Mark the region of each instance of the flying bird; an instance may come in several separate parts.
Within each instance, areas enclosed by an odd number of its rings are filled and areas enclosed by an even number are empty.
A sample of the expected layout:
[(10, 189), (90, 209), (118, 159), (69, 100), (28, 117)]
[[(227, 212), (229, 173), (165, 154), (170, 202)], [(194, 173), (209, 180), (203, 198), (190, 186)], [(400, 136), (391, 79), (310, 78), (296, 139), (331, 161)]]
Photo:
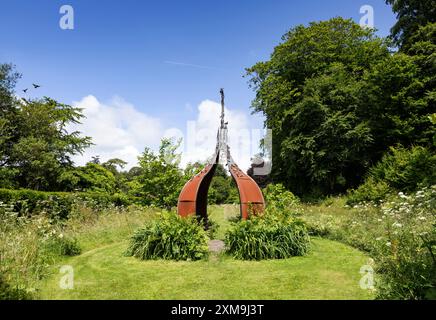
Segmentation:
[(32, 84), (35, 89), (36, 89), (42, 86), (36, 84)]
[(27, 104), (29, 104), (29, 101), (24, 98), (21, 98), (21, 100), (22, 100)]
[(28, 88), (24, 89), (22, 90), (25, 94), (28, 90)]

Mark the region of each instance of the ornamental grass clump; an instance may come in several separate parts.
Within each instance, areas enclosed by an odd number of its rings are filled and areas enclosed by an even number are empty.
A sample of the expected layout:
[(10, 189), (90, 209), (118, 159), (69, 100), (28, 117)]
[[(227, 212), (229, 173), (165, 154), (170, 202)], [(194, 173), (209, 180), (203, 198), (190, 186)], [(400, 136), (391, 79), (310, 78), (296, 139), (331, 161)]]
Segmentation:
[(131, 238), (130, 245), (126, 252), (126, 256), (133, 256), (143, 260), (159, 259), (174, 260), (198, 260), (207, 257), (208, 253), (208, 241), (207, 234), (195, 218), (183, 218), (173, 213), (164, 213), (158, 218), (148, 223), (142, 228), (136, 231)]
[(226, 234), (225, 242), (228, 253), (237, 259), (246, 260), (283, 259), (295, 256), (300, 256), (304, 255), (308, 252), (310, 244), (308, 232), (303, 222), (297, 219), (277, 217), (270, 214), (266, 214), (263, 216), (253, 216), (248, 220), (237, 222), (233, 226)]

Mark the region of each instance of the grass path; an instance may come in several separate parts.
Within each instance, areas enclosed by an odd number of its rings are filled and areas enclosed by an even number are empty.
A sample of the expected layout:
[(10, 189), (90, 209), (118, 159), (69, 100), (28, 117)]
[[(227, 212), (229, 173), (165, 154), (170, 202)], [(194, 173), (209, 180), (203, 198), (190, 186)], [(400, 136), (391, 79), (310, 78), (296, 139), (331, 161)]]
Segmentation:
[(132, 257), (124, 257), (123, 252), (127, 246), (127, 242), (108, 245), (86, 252), (79, 256), (67, 259), (62, 263), (74, 266), (74, 290), (61, 290), (58, 284), (62, 274), (55, 274), (46, 281), (41, 289), (41, 298), (46, 299), (371, 299), (372, 294), (359, 288), (359, 269), (365, 263), (367, 258), (357, 250), (336, 242), (323, 239), (313, 239), (313, 250), (308, 256), (281, 260), (274, 260), (255, 262), (239, 261), (223, 256), (208, 261), (186, 262), (160, 261), (141, 261)]
[[(193, 262), (157, 261), (141, 261), (132, 257), (125, 257), (123, 254), (127, 247), (126, 235), (131, 234), (135, 224), (117, 222), (114, 227), (110, 223), (107, 228), (103, 225), (80, 236), (78, 240), (86, 244), (84, 253), (79, 256), (64, 259), (60, 264), (54, 267), (52, 276), (44, 280), (41, 284), (39, 292), (42, 299), (373, 299), (372, 293), (359, 287), (360, 267), (365, 264), (368, 258), (362, 252), (340, 243), (320, 238), (313, 238), (311, 252), (306, 256), (280, 260), (254, 261), (237, 261), (223, 254), (214, 254), (207, 260)], [(210, 206), (210, 216), (219, 227), (214, 238), (223, 240), (225, 232), (230, 226), (229, 218), (238, 214), (238, 207), (230, 205)], [(59, 272), (60, 265), (71, 265), (74, 269), (74, 289), (68, 290), (60, 289), (59, 282), (62, 276)]]

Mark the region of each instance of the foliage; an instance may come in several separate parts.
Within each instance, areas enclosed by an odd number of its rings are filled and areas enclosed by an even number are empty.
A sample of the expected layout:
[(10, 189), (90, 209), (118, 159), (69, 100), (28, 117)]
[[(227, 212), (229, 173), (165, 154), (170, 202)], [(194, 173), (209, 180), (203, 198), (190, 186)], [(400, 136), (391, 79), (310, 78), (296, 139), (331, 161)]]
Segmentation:
[(26, 104), (22, 103), (19, 107), (14, 132), (17, 137), (12, 137), (15, 141), (3, 156), (6, 157), (4, 165), (9, 168), (19, 170), (16, 179), (20, 186), (40, 190), (61, 190), (58, 179), (64, 171), (70, 169), (72, 164), (70, 156), (82, 152), (84, 148), (90, 144), (90, 138), (81, 138), (78, 132), (66, 133), (65, 127), (71, 123), (78, 123), (82, 116), (79, 109), (68, 106), (46, 97), (45, 99), (32, 101)]
[(285, 211), (294, 208), (299, 205), (300, 201), (298, 197), (291, 192), (285, 189), (282, 184), (269, 184), (263, 191), (264, 197), (267, 204), (267, 208), (273, 207), (278, 210)]
[(154, 259), (183, 260), (198, 260), (204, 258), (208, 255), (207, 238), (206, 233), (198, 223), (195, 218), (183, 218), (173, 213), (164, 213), (161, 217), (148, 224), (143, 228), (136, 231), (131, 239), (130, 245), (125, 255), (134, 256), (143, 260)]
[(72, 168), (71, 156), (82, 153), (84, 149), (90, 145), (91, 141), (89, 137), (81, 137), (79, 132), (68, 132), (67, 128), (71, 124), (78, 123), (83, 116), (80, 109), (56, 101), (48, 97), (33, 100), (17, 99), (14, 95), (14, 90), (17, 80), (21, 77), (10, 64), (0, 64), (0, 176), (8, 178), (0, 181), (0, 187), (9, 187), (13, 186), (43, 190), (62, 190), (62, 186), (58, 178), (67, 170)]
[(231, 229), (227, 231), (225, 241), (228, 253), (237, 259), (250, 260), (277, 259), (283, 259), (295, 256), (300, 256), (306, 254), (309, 249), (309, 237), (304, 224), (301, 221), (293, 219), (283, 219), (267, 214), (261, 217), (255, 217), (235, 223)]
[(139, 171), (137, 175), (130, 184), (132, 194), (136, 197), (140, 198), (143, 204), (169, 208), (176, 206), (179, 193), (183, 185), (183, 176), (181, 170), (179, 169), (180, 157), (176, 152), (180, 144), (180, 141), (174, 143), (172, 140), (164, 138), (161, 142), (160, 148), (158, 154), (154, 154), (149, 148), (145, 148), (145, 150), (139, 158)]
[(389, 147), (400, 143), (407, 147), (414, 144), (429, 146), (433, 135), (432, 124), (428, 121), (433, 98), (427, 95), (431, 82), (424, 77), (417, 59), (400, 53), (391, 54), (387, 40), (376, 37), (373, 30), (362, 28), (350, 20), (335, 18), (331, 20), (293, 28), (283, 38), (283, 42), (275, 48), (270, 60), (258, 63), (247, 70), (251, 78), (251, 86), (257, 91), (253, 105), (254, 111), (263, 113), (266, 118), (265, 124), (273, 132), (273, 160), (272, 177), (274, 181), (282, 183), (293, 192), (299, 195), (313, 194), (318, 196), (345, 191), (360, 184), (363, 177), (372, 164), (380, 160)]
[(347, 200), (347, 205), (353, 205), (361, 203), (369, 202), (378, 203), (388, 198), (388, 197), (393, 191), (385, 181), (377, 181), (370, 176), (366, 179), (364, 183), (355, 190), (351, 190), (348, 195)]
[(388, 185), (397, 190), (406, 191), (415, 191), (418, 187), (430, 186), (436, 183), (436, 155), (425, 148), (417, 146), (410, 149), (406, 149), (402, 147), (391, 148), (389, 153), (384, 156), (380, 162), (370, 169), (369, 174), (372, 177), (377, 181), (386, 181)]
[(109, 194), (114, 194), (116, 187), (116, 180), (115, 176), (113, 172), (102, 165), (89, 162), (83, 167), (75, 168), (65, 173), (62, 178), (64, 185), (68, 185), (69, 191), (83, 191), (106, 192)]
[(387, 4), (392, 5), (392, 9), (397, 15), (397, 21), (391, 30), (391, 34), (396, 43), (403, 48), (406, 48), (411, 45), (413, 38), (420, 26), (436, 22), (436, 0), (428, 0), (424, 1), (420, 0), (385, 0)]
[(35, 285), (42, 278), (48, 275), (48, 266), (52, 264), (56, 259), (62, 255), (70, 255), (78, 253), (79, 246), (75, 245), (73, 240), (64, 235), (59, 225), (54, 224), (54, 220), (44, 215), (41, 215), (30, 218), (21, 216), (11, 207), (0, 202), (0, 272), (5, 287), (10, 289), (8, 295), (10, 299), (32, 298), (35, 292)]
[(227, 199), (230, 197), (231, 185), (230, 187), (231, 181), (227, 178), (225, 178), (221, 176), (215, 176), (212, 180), (209, 188), (208, 195), (208, 203), (211, 204), (220, 204), (227, 203)]
[(436, 184), (436, 155), (423, 147), (417, 146), (409, 149), (400, 146), (396, 148), (391, 147), (390, 152), (383, 157), (382, 160), (369, 170), (368, 177), (364, 184), (349, 194), (348, 204), (354, 204), (359, 202), (384, 200), (388, 195), (394, 191), (403, 191), (410, 192), (415, 191), (419, 188)]
[(22, 76), (16, 72), (14, 66), (10, 64), (0, 64), (0, 187), (5, 186), (12, 186), (14, 183), (13, 179), (17, 172), (16, 171), (8, 170), (4, 167), (8, 160), (10, 151), (13, 145), (16, 141), (16, 133), (15, 133), (18, 114), (18, 110), (16, 107), (16, 100), (14, 97), (14, 90), (17, 80)]
[(110, 195), (103, 193), (80, 193), (52, 192), (46, 192), (24, 189), (18, 190), (0, 189), (0, 202), (6, 205), (12, 206), (13, 210), (21, 216), (29, 216), (41, 214), (46, 214), (53, 218), (60, 219), (66, 219), (77, 205), (84, 204), (90, 207), (97, 208), (109, 208), (113, 206), (126, 206), (134, 201), (120, 194)]
[(374, 251), (378, 259), (378, 271), (381, 275), (381, 281), (379, 285), (379, 297), (385, 299), (436, 299), (436, 187), (421, 190), (410, 196), (400, 193), (397, 201), (389, 203), (381, 208), (382, 218), (386, 233), (377, 238), (378, 242)]
[(211, 183), (209, 187), (208, 196), (208, 204), (222, 204), (239, 203), (239, 195), (238, 190), (235, 183), (232, 178), (227, 172), (223, 165), (217, 163), (217, 167), (213, 178)]

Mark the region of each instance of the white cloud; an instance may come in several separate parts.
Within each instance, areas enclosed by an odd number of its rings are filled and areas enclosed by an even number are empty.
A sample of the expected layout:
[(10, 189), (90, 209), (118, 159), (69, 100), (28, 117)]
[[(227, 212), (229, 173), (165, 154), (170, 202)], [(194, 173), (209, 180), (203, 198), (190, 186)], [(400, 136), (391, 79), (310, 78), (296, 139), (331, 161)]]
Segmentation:
[[(80, 124), (70, 126), (69, 131), (75, 130), (80, 131), (84, 135), (92, 137), (94, 145), (87, 149), (82, 156), (78, 155), (73, 158), (77, 165), (82, 165), (91, 160), (92, 156), (99, 155), (102, 162), (112, 158), (119, 158), (128, 162), (127, 169), (136, 165), (138, 156), (146, 146), (156, 151), (162, 136), (183, 138), (183, 144), (180, 149), (182, 153), (182, 167), (188, 162), (204, 161), (214, 154), (216, 144), (217, 132), (220, 125), (221, 106), (218, 102), (207, 100), (202, 101), (197, 108), (197, 117), (185, 124), (164, 130), (164, 124), (160, 119), (151, 117), (140, 111), (131, 104), (119, 97), (115, 97), (109, 103), (102, 103), (94, 95), (90, 95), (77, 102), (73, 102), (73, 106), (82, 108), (85, 117)], [(261, 128), (254, 128), (247, 113), (225, 107), (225, 119), (228, 123), (229, 133), (229, 143), (232, 156), (236, 163), (245, 171), (250, 165), (250, 158), (259, 151), (258, 146), (261, 132)], [(194, 114), (195, 110), (191, 110), (190, 114)]]
[(145, 146), (155, 148), (159, 143), (162, 133), (162, 128), (160, 120), (149, 116), (137, 110), (135, 107), (119, 97), (115, 97), (108, 104), (103, 104), (94, 95), (88, 95), (78, 102), (74, 102), (73, 105), (83, 109), (83, 113), (86, 118), (82, 119), (82, 124), (74, 125), (70, 126), (69, 131), (75, 130), (80, 131), (84, 135), (92, 137), (94, 145), (87, 149), (82, 156), (75, 156), (73, 159), (77, 165), (82, 165), (91, 160), (92, 156), (99, 155), (102, 162), (112, 158), (120, 158), (128, 162), (128, 168), (137, 164), (137, 156), (143, 151)]
[[(189, 162), (193, 162), (197, 160), (204, 161), (213, 155), (216, 146), (217, 132), (220, 125), (220, 119), (221, 107), (219, 103), (209, 100), (204, 100), (199, 104), (197, 119), (188, 122), (181, 133), (174, 128), (167, 130), (165, 136), (171, 136), (184, 137), (181, 151), (183, 152), (182, 159), (182, 166)], [(228, 131), (229, 143), (231, 154), (236, 163), (244, 170), (248, 169), (250, 165), (250, 158), (259, 151), (258, 146), (262, 128), (254, 128), (250, 126), (250, 122), (246, 113), (225, 107), (225, 121), (228, 122)]]

